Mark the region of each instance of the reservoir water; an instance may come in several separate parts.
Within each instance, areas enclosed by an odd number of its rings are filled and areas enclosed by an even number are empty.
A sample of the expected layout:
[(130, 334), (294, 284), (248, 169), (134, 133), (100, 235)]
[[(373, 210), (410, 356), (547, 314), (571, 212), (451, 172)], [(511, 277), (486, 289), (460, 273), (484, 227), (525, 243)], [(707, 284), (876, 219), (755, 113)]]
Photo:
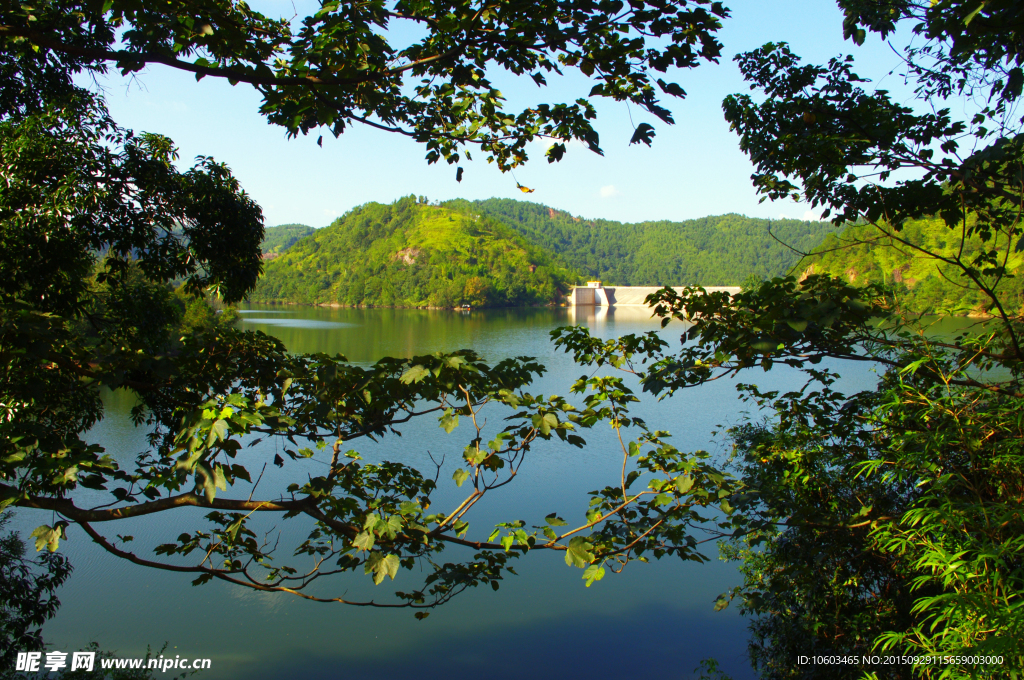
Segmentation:
[[(76, 570), (59, 593), (62, 608), (43, 630), (51, 649), (69, 652), (93, 641), (120, 657), (140, 656), (167, 643), (164, 655), (212, 659), (211, 668), (196, 675), (202, 679), (359, 678), (378, 677), (564, 679), (594, 675), (688, 678), (702, 659), (714, 657), (734, 680), (754, 677), (746, 659), (747, 623), (734, 608), (713, 612), (715, 597), (740, 581), (734, 564), (719, 561), (713, 543), (706, 552), (711, 561), (704, 565), (672, 559), (633, 564), (586, 589), (579, 569), (566, 566), (561, 555), (529, 554), (515, 565), (519, 575), (505, 580), (500, 590), (473, 588), (419, 622), (409, 610), (383, 610), (305, 601), (288, 594), (261, 593), (218, 582), (192, 587), (191, 576), (140, 567), (108, 555), (74, 525), (61, 545)], [(530, 392), (567, 395), (573, 380), (595, 369), (577, 366), (550, 342), (550, 329), (581, 322), (602, 338), (658, 329), (645, 309), (518, 309), (463, 312), (371, 309), (252, 307), (243, 311), (241, 326), (280, 337), (290, 351), (338, 353), (363, 366), (385, 356), (411, 356), (472, 347), (491, 363), (513, 356), (534, 356), (549, 369)], [(588, 491), (616, 482), (622, 455), (606, 426), (584, 434), (589, 444), (582, 450), (556, 442), (537, 445), (514, 482), (486, 498), (487, 505), (471, 517), (472, 535), (486, 536), (495, 522), (522, 519), (537, 525), (552, 510), (572, 522), (583, 517)], [(703, 449), (724, 457), (730, 449), (723, 429), (746, 418), (733, 381), (721, 380), (659, 402), (646, 395), (634, 411), (653, 428), (671, 431), (674, 445), (682, 451)], [(368, 461), (388, 459), (426, 468), (432, 456), (458, 457), (467, 439), (464, 427), (447, 436), (431, 416), (402, 428), (402, 436), (353, 444)], [(131, 396), (111, 393), (106, 400), (107, 416), (89, 435), (125, 464), (146, 447), (145, 430), (134, 428), (128, 418)], [(152, 557), (143, 547), (173, 541), (180, 532), (203, 522), (203, 511), (185, 509), (97, 528), (109, 535), (132, 534), (137, 552)], [(268, 465), (263, 490), (301, 479), (324, 464), (322, 454), (280, 470)], [(801, 374), (781, 366), (769, 373), (750, 372), (740, 380), (783, 390), (804, 383)], [(369, 577), (360, 573), (327, 578), (318, 594), (372, 593)], [(848, 390), (868, 388), (876, 379), (868, 367), (834, 364)], [(37, 525), (54, 521), (51, 513), (20, 509), (12, 526), (26, 536)], [(253, 475), (276, 454), (273, 444), (245, 450)], [(303, 533), (308, 526), (267, 518), (266, 530)], [(684, 325), (675, 321), (661, 332), (677, 342)], [(412, 585), (407, 572), (400, 572), (395, 588)], [(440, 483), (455, 498), (449, 471)], [(446, 498), (440, 489), (433, 510), (440, 510)], [(239, 487), (231, 495), (244, 497), (248, 490)]]

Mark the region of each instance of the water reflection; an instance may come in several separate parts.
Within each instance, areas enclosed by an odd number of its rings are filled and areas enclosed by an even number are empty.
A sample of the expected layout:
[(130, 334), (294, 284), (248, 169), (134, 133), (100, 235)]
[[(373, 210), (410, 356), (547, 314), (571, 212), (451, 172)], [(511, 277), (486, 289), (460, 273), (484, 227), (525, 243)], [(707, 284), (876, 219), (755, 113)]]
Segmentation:
[(337, 322), (324, 321), (295, 318), (287, 318), (273, 317), (267, 318), (246, 316), (241, 319), (242, 325), (258, 325), (316, 329), (323, 328), (353, 328), (357, 325)]
[[(686, 677), (702, 658), (715, 655), (734, 680), (752, 677), (745, 659), (745, 622), (733, 609), (713, 613), (713, 598), (740, 581), (733, 565), (714, 561), (705, 565), (672, 561), (633, 565), (586, 590), (579, 569), (567, 568), (559, 555), (531, 555), (516, 566), (519, 576), (504, 581), (500, 591), (472, 590), (420, 622), (408, 612), (361, 609), (307, 602), (291, 596), (256, 593), (216, 582), (194, 589), (190, 576), (142, 568), (108, 556), (73, 526), (64, 547), (77, 570), (60, 594), (62, 608), (44, 632), (58, 650), (78, 649), (93, 639), (127, 657), (168, 642), (177, 654), (214, 659), (202, 678), (331, 678), (381, 674), (441, 678), (494, 677), (522, 675), (521, 665), (506, 658), (544, 659), (528, 671), (535, 679), (578, 677), (581, 652), (603, 672)], [(280, 338), (290, 351), (340, 354), (365, 365), (387, 355), (405, 357), (472, 347), (491, 362), (519, 355), (534, 356), (549, 369), (530, 391), (563, 394), (585, 370), (553, 347), (548, 333), (556, 327), (579, 322), (603, 338), (660, 329), (644, 308), (475, 310), (470, 311), (253, 307), (243, 311), (244, 328), (256, 328)], [(554, 442), (538, 446), (514, 483), (498, 491), (472, 520), (471, 535), (486, 536), (494, 522), (521, 519), (536, 525), (552, 510), (571, 521), (583, 517), (588, 492), (618, 477), (621, 458), (612, 430), (606, 427), (586, 434), (588, 446), (581, 450)], [(733, 382), (722, 380), (662, 401), (646, 399), (633, 411), (655, 429), (671, 430), (673, 443), (682, 450), (728, 451), (728, 443), (719, 432), (744, 418)], [(457, 460), (469, 434), (462, 427), (447, 435), (433, 419), (411, 423), (397, 436), (352, 444), (369, 461), (390, 459), (429, 469), (431, 455)], [(147, 446), (144, 429), (133, 427), (127, 415), (134, 403), (130, 394), (112, 393), (105, 400), (108, 416), (89, 436), (125, 465)], [(186, 528), (204, 524), (202, 509), (184, 508), (174, 512), (134, 519), (100, 531), (133, 535), (135, 549), (144, 556), (157, 543), (171, 541)], [(288, 482), (318, 473), (324, 461), (313, 459), (280, 469), (269, 465), (259, 490), (282, 493)], [(282, 540), (282, 557), (301, 539), (311, 523), (265, 516), (254, 527)], [(349, 579), (326, 579), (317, 593), (378, 596), (382, 591), (360, 573)], [(801, 375), (784, 369), (743, 376), (767, 389), (792, 389), (803, 383)], [(239, 453), (254, 475), (280, 451), (278, 443), (263, 443)], [(865, 367), (836, 365), (848, 390), (869, 387), (876, 379)], [(19, 510), (15, 521), (24, 533), (52, 518), (49, 512)], [(433, 500), (438, 510), (459, 497), (446, 468), (443, 486)], [(659, 333), (676, 343), (684, 326), (675, 321)], [(407, 574), (394, 585), (407, 588), (414, 582)], [(230, 493), (243, 497), (250, 491), (242, 485)], [(494, 417), (487, 427), (501, 429), (502, 421)], [(599, 641), (611, 634), (614, 644)]]

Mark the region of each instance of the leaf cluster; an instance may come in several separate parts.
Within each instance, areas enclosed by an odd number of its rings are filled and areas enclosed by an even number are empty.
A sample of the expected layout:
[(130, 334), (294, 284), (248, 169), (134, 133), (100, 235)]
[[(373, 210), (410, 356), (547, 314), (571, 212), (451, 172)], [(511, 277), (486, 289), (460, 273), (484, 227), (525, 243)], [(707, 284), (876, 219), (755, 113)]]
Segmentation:
[[(360, 3), (328, 2), (298, 22), (271, 18), (241, 3), (214, 0), (197, 5), (178, 1), (155, 6), (119, 0), (104, 2), (12, 4), (0, 11), (0, 36), (11, 59), (27, 64), (24, 70), (7, 61), (7, 78), (0, 88), (24, 108), (35, 103), (32, 95), (16, 94), (38, 88), (53, 92), (70, 88), (69, 74), (83, 71), (104, 72), (110, 63), (127, 75), (154, 64), (254, 87), (263, 98), (261, 113), (294, 136), (324, 127), (336, 137), (357, 123), (405, 135), (425, 145), (427, 161), (458, 162), (461, 150), (474, 146), (505, 171), (527, 160), (526, 143), (540, 136), (558, 140), (548, 161), (561, 159), (567, 141), (578, 140), (600, 154), (599, 137), (591, 122), (597, 114), (588, 97), (605, 97), (637, 105), (665, 123), (672, 123), (671, 113), (658, 103), (660, 94), (684, 97), (682, 87), (657, 76), (672, 68), (691, 68), (704, 61), (717, 61), (721, 47), (714, 36), (727, 12), (721, 3), (701, 0), (674, 3), (573, 0), (427, 3), (417, 0)], [(540, 103), (517, 112), (505, 110), (505, 98), (492, 82), (495, 70), (530, 77), (541, 87), (572, 68), (597, 82), (589, 92), (568, 103)], [(397, 45), (391, 28), (409, 24), (424, 37)]]
[[(16, 533), (11, 532), (0, 538), (0, 642), (4, 651), (0, 655), (0, 672), (13, 671), (17, 651), (37, 651), (42, 649), (41, 626), (56, 613), (60, 603), (54, 593), (71, 573), (71, 566), (63, 555), (45, 553), (35, 560), (27, 560), (24, 555), (25, 546)], [(11, 516), (5, 512), (0, 517), (0, 528), (4, 528)]]

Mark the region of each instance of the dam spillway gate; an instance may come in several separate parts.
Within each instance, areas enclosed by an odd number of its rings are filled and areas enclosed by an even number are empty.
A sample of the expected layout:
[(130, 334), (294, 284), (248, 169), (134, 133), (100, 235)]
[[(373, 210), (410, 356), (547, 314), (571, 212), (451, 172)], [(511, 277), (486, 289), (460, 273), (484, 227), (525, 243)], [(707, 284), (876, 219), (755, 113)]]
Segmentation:
[[(665, 286), (612, 286), (606, 287), (597, 282), (588, 282), (588, 286), (576, 286), (568, 296), (568, 304), (573, 307), (586, 306), (602, 306), (606, 307), (633, 306), (646, 306), (646, 297), (660, 290)], [(740, 292), (741, 288), (737, 286), (703, 286), (707, 292), (716, 292), (723, 291), (734, 295)], [(686, 287), (670, 287), (677, 292), (681, 292)]]

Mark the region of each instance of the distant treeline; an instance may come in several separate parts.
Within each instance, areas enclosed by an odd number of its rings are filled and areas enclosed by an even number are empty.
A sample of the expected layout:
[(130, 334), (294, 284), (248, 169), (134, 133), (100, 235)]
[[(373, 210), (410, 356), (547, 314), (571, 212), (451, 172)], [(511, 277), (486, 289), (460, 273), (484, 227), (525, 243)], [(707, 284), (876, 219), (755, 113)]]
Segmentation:
[(265, 264), (266, 272), (251, 300), (377, 306), (493, 306), (556, 303), (573, 283), (596, 278), (610, 285), (741, 285), (752, 277), (760, 279), (787, 274), (799, 261), (798, 251), (809, 252), (837, 228), (825, 223), (781, 220), (769, 222), (733, 214), (678, 222), (663, 221), (627, 224), (606, 220), (585, 220), (539, 204), (503, 199), (470, 202), (461, 199), (430, 205), (425, 198), (407, 197), (391, 205), (368, 204), (352, 211), (322, 230), (294, 224), (267, 228), (262, 252), (279, 255)]
[(467, 304), (475, 306), (503, 306), (545, 304), (557, 301), (577, 275), (559, 264), (550, 254), (492, 218), (426, 204), (411, 196), (390, 205), (371, 203), (352, 210), (326, 228), (316, 230), (265, 264), (265, 274), (249, 299), (258, 302), (285, 301), (304, 303), (413, 307), (420, 306), (451, 307)]
[(504, 199), (490, 199), (481, 201), (454, 200), (444, 203), (446, 207), (488, 215), (510, 226), (529, 241), (554, 253), (571, 269), (578, 270), (587, 278), (598, 278), (608, 284), (629, 285), (740, 285), (750, 277), (767, 278), (787, 274), (801, 260), (798, 252), (809, 253), (830, 233), (838, 230), (832, 224), (784, 219), (771, 221), (730, 214), (676, 222), (662, 221), (627, 224), (613, 221), (582, 219), (540, 204)]

